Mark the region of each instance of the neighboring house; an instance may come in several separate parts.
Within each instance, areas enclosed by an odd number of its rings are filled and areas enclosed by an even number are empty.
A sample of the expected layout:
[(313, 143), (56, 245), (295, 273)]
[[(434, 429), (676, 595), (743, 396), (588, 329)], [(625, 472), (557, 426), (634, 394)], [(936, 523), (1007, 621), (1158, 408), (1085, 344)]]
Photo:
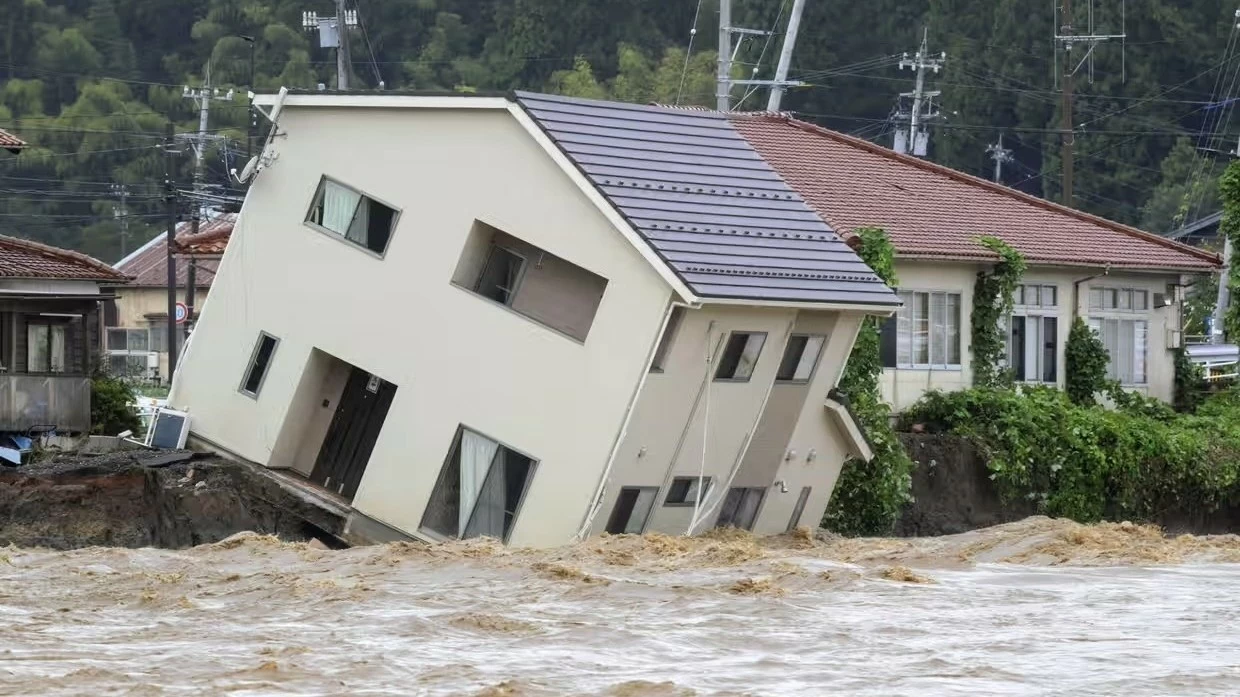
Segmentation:
[[(114, 265), (118, 271), (134, 279), (131, 283), (116, 290), (116, 300), (105, 307), (105, 350), (110, 370), (113, 374), (142, 379), (165, 381), (168, 367), (167, 337), (168, 293), (167, 234), (157, 236)], [(236, 213), (224, 213), (200, 223), (197, 234), (191, 234), (192, 223), (182, 222), (176, 228), (176, 255), (177, 302), (186, 302), (191, 255), (196, 263), (196, 290), (194, 304), (200, 309), (208, 293), (237, 217)]]
[(100, 345), (100, 302), (112, 296), (100, 286), (124, 283), (127, 278), (104, 263), (77, 252), (59, 249), (30, 241), (0, 236), (0, 432), (23, 432), (52, 429), (62, 432), (85, 432), (90, 430), (91, 375)]
[(1217, 255), (1054, 203), (861, 140), (776, 114), (733, 115), (733, 124), (755, 148), (834, 229), (845, 235), (865, 225), (885, 228), (894, 246), (902, 310), (883, 327), (884, 397), (898, 410), (908, 407), (929, 389), (954, 390), (972, 385), (970, 345), (973, 290), (977, 274), (995, 262), (995, 256), (976, 241), (984, 235), (1000, 238), (1023, 254), (1030, 266), (1014, 299), (1015, 309), (1003, 328), (1008, 344), (1007, 364), (1019, 382), (1064, 386), (1064, 346), (1074, 317), (1081, 316), (1099, 332), (1111, 355), (1109, 376), (1136, 391), (1170, 402), (1174, 389), (1174, 351), (1181, 343), (1181, 307), (1185, 287), (1196, 275), (1215, 273), (1220, 265)]
[(24, 141), (7, 131), (0, 129), (0, 148), (7, 150), (13, 154), (19, 154), (27, 145)]
[(309, 94), (288, 96), (264, 168), (253, 182), (205, 310), (173, 382), (170, 403), (191, 413), (192, 442), (269, 467), (290, 469), (353, 504), (352, 527), (435, 540), (487, 535), (518, 545), (557, 545), (590, 531), (686, 533), (722, 523), (769, 534), (819, 522), (843, 462), (870, 450), (844, 405), (828, 397), (842, 371), (864, 315), (890, 315), (898, 299), (718, 114), (522, 94), (517, 97)]

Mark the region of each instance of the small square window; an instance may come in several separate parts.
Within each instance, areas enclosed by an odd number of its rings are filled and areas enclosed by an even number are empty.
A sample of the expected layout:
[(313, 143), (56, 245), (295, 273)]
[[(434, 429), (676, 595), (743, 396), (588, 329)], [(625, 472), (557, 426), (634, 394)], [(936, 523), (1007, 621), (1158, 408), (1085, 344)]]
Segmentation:
[(306, 221), (342, 237), (348, 241), (378, 254), (385, 252), (398, 215), (396, 210), (344, 185), (324, 177), (320, 183)]
[(701, 479), (697, 477), (675, 477), (669, 489), (665, 502), (665, 506), (690, 506), (695, 504), (698, 499), (699, 482), (705, 482), (701, 495), (703, 501), (709, 493), (712, 483), (711, 477), (705, 477)]
[(1041, 293), (1041, 306), (1046, 307), (1057, 307), (1057, 288), (1054, 286), (1043, 286)]
[(623, 487), (618, 494), (616, 503), (611, 516), (605, 529), (609, 534), (639, 534), (643, 532), (650, 513), (657, 498), (658, 487)]
[(474, 290), (483, 296), (505, 305), (511, 305), (521, 280), (525, 262), (524, 258), (503, 247), (493, 246)]
[(1024, 289), (1024, 304), (1030, 306), (1036, 306), (1040, 305), (1039, 295), (1040, 287), (1038, 286), (1025, 286)]
[(1148, 296), (1147, 291), (1139, 290), (1133, 292), (1133, 304), (1132, 309), (1138, 311), (1144, 311), (1148, 309)]
[(1091, 288), (1089, 292), (1089, 306), (1091, 310), (1097, 310), (1102, 309), (1103, 303), (1103, 289), (1099, 288)]
[(253, 351), (251, 359), (241, 386), (240, 392), (256, 398), (262, 385), (271, 362), (273, 355), (278, 343), (278, 339), (266, 333), (261, 333)]
[(715, 376), (715, 380), (725, 380), (746, 381), (750, 379), (766, 338), (766, 333), (740, 332), (732, 332), (728, 339), (721, 357)]
[(1128, 310), (1132, 309), (1132, 290), (1122, 290), (1118, 292), (1118, 303), (1117, 308), (1121, 310)]
[(1017, 285), (1013, 294), (1013, 304), (1019, 306), (1025, 304), (1025, 286), (1021, 285)]
[(776, 377), (776, 381), (793, 382), (804, 382), (809, 380), (814, 368), (817, 363), (825, 340), (825, 336), (797, 335), (792, 335), (789, 340), (779, 367)]

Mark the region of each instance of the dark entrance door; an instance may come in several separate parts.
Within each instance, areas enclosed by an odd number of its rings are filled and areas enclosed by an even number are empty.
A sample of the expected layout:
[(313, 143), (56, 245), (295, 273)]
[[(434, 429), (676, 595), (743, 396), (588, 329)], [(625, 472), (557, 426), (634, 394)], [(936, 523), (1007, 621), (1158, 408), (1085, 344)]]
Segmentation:
[(313, 469), (310, 479), (350, 501), (355, 494), (395, 393), (397, 386), (357, 368), (353, 368), (342, 394)]

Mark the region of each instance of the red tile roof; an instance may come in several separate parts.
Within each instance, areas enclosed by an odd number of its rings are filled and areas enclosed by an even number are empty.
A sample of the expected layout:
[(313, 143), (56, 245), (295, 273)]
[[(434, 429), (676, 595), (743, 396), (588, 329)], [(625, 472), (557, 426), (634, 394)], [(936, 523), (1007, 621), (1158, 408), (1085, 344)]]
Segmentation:
[[(219, 259), (227, 244), (237, 217), (236, 213), (226, 213), (200, 224), (198, 234), (188, 234), (192, 224), (186, 221), (176, 227), (176, 254), (191, 254), (197, 257), (197, 286), (201, 288), (210, 287), (218, 267)], [(166, 233), (158, 236), (116, 264), (116, 269), (135, 278), (130, 285), (141, 287), (167, 287), (167, 258)], [(182, 260), (176, 264), (177, 286), (184, 286), (188, 279), (188, 263)]]
[(0, 148), (8, 149), (12, 152), (17, 153), (26, 146), (26, 143), (14, 135), (0, 128)]
[(865, 225), (885, 228), (900, 258), (993, 259), (994, 255), (976, 242), (978, 236), (997, 236), (1023, 253), (1030, 263), (1151, 269), (1212, 270), (1220, 265), (1216, 255), (1036, 197), (914, 157), (904, 155), (862, 140), (778, 114), (736, 114), (731, 119), (737, 129), (792, 187), (838, 232), (845, 234)]
[(128, 277), (103, 262), (81, 253), (58, 248), (32, 241), (0, 235), (0, 278), (88, 280), (105, 281), (115, 283), (127, 283)]

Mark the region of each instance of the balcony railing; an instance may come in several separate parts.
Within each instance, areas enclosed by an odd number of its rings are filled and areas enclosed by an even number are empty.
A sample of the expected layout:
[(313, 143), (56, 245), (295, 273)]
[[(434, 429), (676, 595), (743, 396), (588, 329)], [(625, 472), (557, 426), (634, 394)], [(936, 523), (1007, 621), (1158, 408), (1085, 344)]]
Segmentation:
[(35, 426), (54, 426), (58, 431), (87, 432), (90, 428), (91, 379), (85, 376), (62, 376), (10, 374), (0, 376), (0, 431), (24, 432)]

